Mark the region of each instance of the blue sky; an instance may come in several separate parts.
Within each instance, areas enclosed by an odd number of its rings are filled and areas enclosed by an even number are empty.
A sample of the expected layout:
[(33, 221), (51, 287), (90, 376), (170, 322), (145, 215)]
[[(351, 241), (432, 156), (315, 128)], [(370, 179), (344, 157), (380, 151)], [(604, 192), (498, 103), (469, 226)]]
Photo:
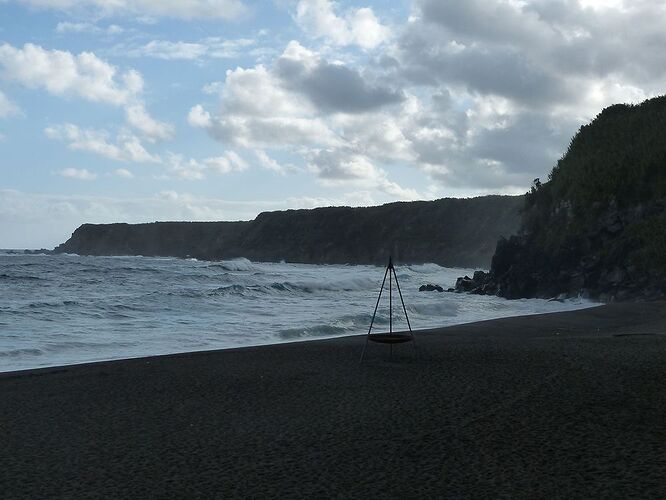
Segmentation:
[(158, 220), (247, 220), (266, 210), (336, 205), (370, 205), (393, 201), (525, 192), (535, 177), (545, 177), (579, 127), (612, 102), (639, 102), (665, 91), (665, 2), (570, 0), (407, 0), (392, 2), (362, 2), (319, 0), (132, 0), (0, 0), (0, 248), (51, 247), (65, 240), (78, 225), (87, 222), (148, 222)]

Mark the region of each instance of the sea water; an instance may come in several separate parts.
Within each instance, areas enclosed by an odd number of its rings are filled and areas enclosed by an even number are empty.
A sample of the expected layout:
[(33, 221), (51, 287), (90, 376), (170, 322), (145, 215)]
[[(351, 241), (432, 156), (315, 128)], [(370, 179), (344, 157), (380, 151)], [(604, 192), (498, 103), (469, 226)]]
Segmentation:
[[(385, 270), (381, 267), (357, 265), (315, 265), (251, 262), (245, 259), (213, 262), (171, 258), (133, 257), (98, 257), (71, 255), (26, 255), (0, 251), (0, 371), (5, 371), (161, 354), (318, 339), (367, 333)], [(396, 265), (396, 271), (412, 329), (424, 329), (502, 317), (577, 309), (595, 305), (588, 301), (505, 300), (500, 297), (418, 291), (420, 284), (433, 283), (446, 288), (453, 286), (457, 277), (470, 273), (474, 270), (445, 268), (434, 264), (414, 265)], [(386, 290), (379, 307), (372, 332), (388, 331), (389, 326), (389, 299)], [(393, 283), (393, 331), (407, 328), (401, 303)]]

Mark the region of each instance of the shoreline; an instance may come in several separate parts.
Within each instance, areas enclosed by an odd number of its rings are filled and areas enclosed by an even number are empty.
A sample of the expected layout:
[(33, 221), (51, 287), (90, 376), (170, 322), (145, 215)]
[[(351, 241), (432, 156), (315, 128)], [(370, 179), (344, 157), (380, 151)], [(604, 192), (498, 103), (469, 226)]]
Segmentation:
[[(0, 370), (0, 379), (3, 375), (18, 374), (22, 372), (31, 372), (41, 370), (48, 370), (65, 369), (70, 367), (103, 363), (119, 362), (138, 359), (147, 359), (185, 355), (201, 353), (211, 353), (243, 349), (276, 346), (286, 344), (327, 341), (345, 338), (361, 337), (365, 339), (366, 333), (338, 336), (312, 338), (308, 339), (286, 340), (276, 342), (238, 346), (188, 351), (181, 351), (162, 354), (155, 354), (139, 355), (130, 357), (114, 358), (77, 362), (66, 364), (59, 364), (14, 370), (10, 370), (6, 371)], [(461, 326), (485, 323), (503, 319), (510, 319), (572, 312), (587, 309), (602, 307), (608, 304), (591, 302), (589, 306), (570, 310), (550, 312), (546, 313), (538, 312), (513, 316), (507, 316), (482, 320), (478, 320), (437, 327), (419, 329), (412, 332), (416, 335), (427, 333), (440, 332), (447, 329)]]
[(666, 303), (616, 303), (574, 311), (498, 319), (415, 332), (419, 357), (414, 361), (410, 344), (395, 349), (391, 360), (386, 346), (370, 345), (365, 363), (359, 363), (365, 335), (330, 339), (157, 356), (0, 373), (0, 427), (5, 445), (0, 450), (0, 483), (9, 497), (109, 497), (220, 496), (233, 498), (274, 496), (403, 498), (408, 497), (663, 497), (666, 429)]

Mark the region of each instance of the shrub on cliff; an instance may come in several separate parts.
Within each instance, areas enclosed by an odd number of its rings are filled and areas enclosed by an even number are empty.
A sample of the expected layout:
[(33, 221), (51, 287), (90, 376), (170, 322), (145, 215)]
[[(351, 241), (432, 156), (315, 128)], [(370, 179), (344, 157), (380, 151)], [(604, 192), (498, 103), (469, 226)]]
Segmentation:
[(521, 238), (510, 245), (498, 245), (498, 253), (506, 253), (512, 248), (513, 255), (496, 255), (496, 260), (512, 271), (493, 269), (496, 279), (503, 280), (503, 290), (533, 290), (516, 282), (522, 279), (537, 283), (535, 295), (548, 295), (554, 292), (574, 294), (581, 290), (591, 290), (593, 295), (612, 295), (639, 296), (648, 287), (652, 296), (661, 292), (661, 276), (666, 274), (666, 103), (666, 95), (635, 105), (617, 104), (604, 109), (590, 124), (582, 126), (569, 145), (568, 149), (551, 172), (547, 182), (542, 183), (537, 179), (526, 197), (522, 217)]

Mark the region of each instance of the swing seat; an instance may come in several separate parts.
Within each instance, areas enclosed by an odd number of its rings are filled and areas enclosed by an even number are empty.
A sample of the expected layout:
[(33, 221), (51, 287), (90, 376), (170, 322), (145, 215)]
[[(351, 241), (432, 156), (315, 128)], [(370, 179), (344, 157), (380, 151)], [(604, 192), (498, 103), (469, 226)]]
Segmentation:
[(408, 334), (384, 333), (380, 333), (376, 334), (372, 334), (368, 335), (368, 340), (379, 343), (390, 344), (396, 344), (408, 342), (413, 340), (412, 336)]

